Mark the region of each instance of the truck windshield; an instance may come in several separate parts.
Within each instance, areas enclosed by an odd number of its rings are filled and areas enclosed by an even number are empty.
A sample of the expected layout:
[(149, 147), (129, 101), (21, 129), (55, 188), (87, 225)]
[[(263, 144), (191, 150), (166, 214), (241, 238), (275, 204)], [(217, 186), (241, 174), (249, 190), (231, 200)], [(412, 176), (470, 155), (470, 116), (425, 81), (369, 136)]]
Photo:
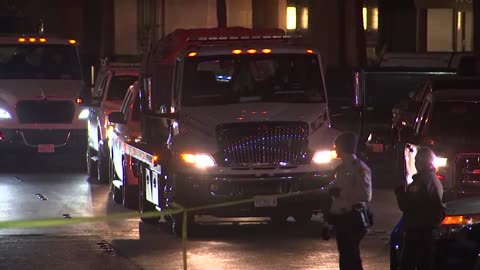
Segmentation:
[(428, 134), (431, 136), (459, 136), (480, 135), (480, 127), (477, 123), (477, 116), (480, 115), (480, 101), (442, 101), (434, 104), (433, 109), (433, 114), (430, 120), (430, 124), (428, 128)]
[(75, 47), (70, 45), (51, 45), (25, 44), (15, 45), (0, 45), (0, 79), (52, 79), (77, 80), (81, 80), (81, 68)]
[(211, 56), (188, 59), (185, 64), (182, 95), (181, 99), (183, 105), (189, 106), (212, 104), (219, 105), (246, 102), (276, 102), (299, 103), (325, 102), (324, 88), (318, 59), (315, 55), (299, 54), (270, 54), (268, 55), (249, 55)]

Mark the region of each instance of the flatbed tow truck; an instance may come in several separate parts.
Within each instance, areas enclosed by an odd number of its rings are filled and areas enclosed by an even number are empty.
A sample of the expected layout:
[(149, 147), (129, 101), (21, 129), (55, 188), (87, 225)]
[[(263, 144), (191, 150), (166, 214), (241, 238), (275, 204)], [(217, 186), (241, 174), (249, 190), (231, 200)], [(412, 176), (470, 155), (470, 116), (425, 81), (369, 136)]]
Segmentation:
[[(287, 37), (281, 29), (255, 30), (244, 28), (178, 30), (159, 41), (153, 46), (143, 62), (139, 78), (140, 87), (142, 136), (123, 141), (123, 153), (129, 161), (126, 165), (138, 179), (139, 213), (144, 214), (152, 210), (165, 211), (180, 205), (186, 208), (215, 204), (229, 204), (225, 207), (207, 208), (188, 213), (188, 223), (193, 224), (195, 215), (210, 215), (218, 217), (269, 217), (274, 222), (285, 222), (290, 215), (298, 222), (308, 222), (314, 212), (326, 209), (330, 200), (325, 188), (334, 181), (334, 169), (340, 163), (333, 148), (333, 139), (339, 134), (330, 124), (323, 69), (318, 51), (299, 43), (297, 38)], [(171, 215), (166, 218), (177, 233), (184, 215)], [(142, 215), (143, 222), (156, 222), (161, 218)], [(249, 203), (233, 204), (252, 197)], [(302, 194), (313, 189), (315, 193)]]

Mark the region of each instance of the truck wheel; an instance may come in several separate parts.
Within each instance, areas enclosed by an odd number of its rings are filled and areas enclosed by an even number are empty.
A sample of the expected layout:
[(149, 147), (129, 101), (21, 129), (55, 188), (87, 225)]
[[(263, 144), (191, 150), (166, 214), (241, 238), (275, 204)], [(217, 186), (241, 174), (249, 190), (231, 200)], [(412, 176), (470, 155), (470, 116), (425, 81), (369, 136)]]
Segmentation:
[(301, 213), (294, 215), (293, 216), (296, 222), (296, 223), (301, 224), (306, 224), (311, 221), (312, 215), (311, 211), (310, 213)]
[[(156, 211), (155, 207), (153, 204), (146, 200), (145, 182), (144, 175), (144, 171), (141, 171), (139, 175), (139, 192), (138, 196), (139, 200), (138, 207), (139, 213), (142, 215), (149, 212)], [(144, 217), (140, 217), (144, 223), (148, 223), (152, 224), (156, 223), (160, 220), (160, 216), (150, 217)], [(143, 166), (140, 167), (143, 168)]]
[(115, 203), (120, 204), (124, 203), (123, 202), (122, 190), (112, 185), (112, 191), (111, 189), (112, 195), (112, 197)]
[[(171, 224), (172, 232), (177, 236), (181, 237), (182, 235), (183, 217), (183, 213), (182, 213), (175, 215), (171, 215)], [(194, 215), (190, 214), (187, 214), (187, 236), (191, 236), (195, 228)]]
[(123, 175), (122, 192), (123, 206), (130, 209), (137, 210), (139, 201), (138, 198), (138, 186), (128, 184), (128, 175), (126, 167), (128, 165), (124, 159), (123, 161)]
[(271, 222), (271, 224), (276, 225), (286, 225), (287, 223), (288, 216), (283, 214), (275, 214), (277, 215), (272, 215), (270, 216)]
[(96, 162), (93, 159), (94, 155), (93, 154), (94, 151), (91, 147), (87, 147), (86, 155), (87, 169), (88, 178), (93, 179), (97, 178), (97, 172), (98, 174), (97, 166)]
[(97, 178), (99, 182), (103, 183), (107, 183), (109, 180), (109, 161), (110, 157), (108, 154), (108, 146), (104, 143), (99, 142), (99, 150), (98, 155), (97, 170), (98, 170), (97, 174)]

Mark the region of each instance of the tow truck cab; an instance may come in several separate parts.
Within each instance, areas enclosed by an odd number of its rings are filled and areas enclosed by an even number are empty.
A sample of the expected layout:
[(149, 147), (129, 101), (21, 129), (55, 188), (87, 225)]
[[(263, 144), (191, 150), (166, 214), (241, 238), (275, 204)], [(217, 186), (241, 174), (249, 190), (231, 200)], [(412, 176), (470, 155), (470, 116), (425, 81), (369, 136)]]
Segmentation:
[[(328, 193), (324, 190), (334, 179), (334, 169), (340, 163), (333, 148), (333, 141), (338, 132), (330, 126), (324, 77), (320, 56), (317, 50), (298, 44), (297, 40), (277, 33), (259, 33), (254, 30), (232, 31), (215, 29), (210, 31), (204, 30), (199, 33), (189, 33), (187, 41), (173, 59), (159, 59), (151, 55), (141, 76), (142, 139), (144, 143), (157, 146), (152, 164), (140, 166), (140, 211), (148, 204), (154, 204), (159, 211), (171, 207), (173, 202), (189, 207), (214, 203), (229, 202), (257, 196), (254, 203), (199, 211), (195, 213), (226, 217), (251, 216), (264, 216), (282, 220), (292, 215), (298, 222), (309, 220), (314, 211), (324, 209), (329, 201)], [(315, 194), (305, 194), (277, 200), (276, 195), (296, 193), (315, 190)]]
[(53, 153), (68, 148), (72, 148), (84, 151), (86, 144), (86, 121), (88, 117), (88, 109), (83, 106), (83, 99), (79, 98), (82, 90), (85, 88), (76, 40), (70, 39), (64, 39), (35, 34), (23, 36), (0, 36), (0, 146), (3, 151), (10, 149), (14, 151), (25, 150), (44, 153)]

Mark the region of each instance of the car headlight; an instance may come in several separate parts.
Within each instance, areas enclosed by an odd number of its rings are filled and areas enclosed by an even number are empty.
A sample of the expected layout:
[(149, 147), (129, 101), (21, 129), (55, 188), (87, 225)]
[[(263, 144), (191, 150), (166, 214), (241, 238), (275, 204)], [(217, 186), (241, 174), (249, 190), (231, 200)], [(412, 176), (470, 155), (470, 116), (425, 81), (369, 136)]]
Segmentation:
[(80, 112), (80, 113), (78, 117), (78, 119), (87, 119), (89, 116), (89, 111), (90, 113), (89, 109), (85, 108)]
[(434, 168), (438, 168), (447, 166), (447, 158), (439, 157), (435, 157), (433, 163), (433, 165), (436, 167)]
[(337, 154), (335, 150), (322, 150), (315, 152), (315, 153), (312, 159), (313, 162), (317, 164), (326, 164), (331, 162), (332, 160), (337, 158)]
[(441, 231), (440, 232), (441, 234), (445, 234), (454, 233), (459, 231), (466, 227), (476, 224), (480, 223), (480, 215), (458, 215), (454, 216), (446, 216), (443, 220), (440, 227)]
[(7, 110), (0, 108), (0, 119), (11, 119), (11, 115)]
[(181, 156), (182, 159), (185, 163), (193, 165), (199, 169), (203, 169), (212, 167), (216, 165), (215, 161), (211, 155), (207, 154), (198, 154), (182, 153)]

